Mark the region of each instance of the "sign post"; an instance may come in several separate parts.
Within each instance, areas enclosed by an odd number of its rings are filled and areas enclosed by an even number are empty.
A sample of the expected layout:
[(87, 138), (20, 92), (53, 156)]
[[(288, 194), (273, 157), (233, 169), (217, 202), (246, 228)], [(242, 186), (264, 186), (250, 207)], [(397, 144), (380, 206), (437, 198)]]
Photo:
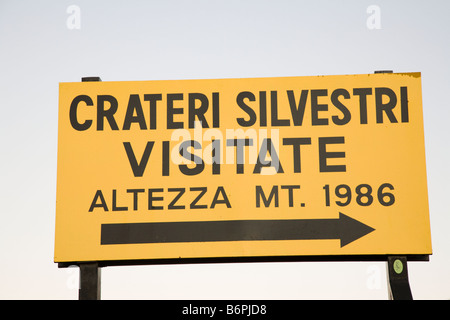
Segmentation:
[[(97, 262), (79, 262), (80, 277), (79, 300), (101, 300), (101, 269)], [(82, 82), (102, 81), (100, 77), (83, 77)]]
[(94, 262), (90, 263), (83, 262), (79, 263), (80, 273), (80, 281), (79, 296), (79, 300), (100, 300), (101, 296), (101, 269), (98, 264), (99, 263)]
[(428, 207), (420, 73), (378, 73), (363, 75), (240, 79), (114, 82), (101, 82), (99, 78), (86, 78), (80, 83), (60, 83), (57, 199), (55, 260), (60, 266), (96, 262), (98, 266), (169, 263), (261, 261), (388, 261), (389, 256), (401, 256), (411, 260), (427, 260), (432, 251)]
[(411, 300), (413, 299), (409, 283), (407, 268), (407, 261), (406, 257), (402, 256), (389, 256), (387, 262), (388, 268), (387, 275), (388, 273), (388, 278), (389, 298), (392, 300)]
[[(407, 258), (404, 256), (397, 257), (395, 256), (388, 256), (387, 261), (388, 290), (389, 299), (394, 300), (412, 300), (412, 295), (409, 283), (408, 275), (407, 270)], [(375, 71), (375, 74), (386, 73), (393, 73), (393, 70), (383, 70), (379, 71)]]

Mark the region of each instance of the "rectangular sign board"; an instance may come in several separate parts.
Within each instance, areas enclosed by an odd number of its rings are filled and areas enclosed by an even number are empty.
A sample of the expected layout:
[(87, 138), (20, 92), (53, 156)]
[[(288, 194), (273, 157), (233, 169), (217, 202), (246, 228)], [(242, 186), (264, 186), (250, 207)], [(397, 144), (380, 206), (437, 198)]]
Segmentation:
[(420, 73), (202, 80), (60, 83), (55, 254), (54, 262), (138, 260), (191, 258), (372, 255), (428, 255), (432, 253), (427, 189)]

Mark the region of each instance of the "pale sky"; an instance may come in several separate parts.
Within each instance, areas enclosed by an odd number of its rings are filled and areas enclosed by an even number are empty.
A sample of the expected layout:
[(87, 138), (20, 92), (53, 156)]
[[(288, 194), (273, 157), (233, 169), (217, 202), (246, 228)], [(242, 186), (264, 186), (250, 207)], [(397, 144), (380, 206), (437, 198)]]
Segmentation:
[[(449, 64), (450, 49), (448, 15), (450, 5), (448, 1), (265, 1), (255, 0), (233, 1), (1, 1), (0, 6), (0, 123), (2, 154), (0, 158), (0, 197), (2, 222), (0, 226), (0, 299), (78, 299), (78, 268), (59, 269), (53, 261), (54, 250), (58, 119), (58, 87), (60, 82), (76, 82), (87, 76), (99, 76), (105, 81), (203, 79), (365, 74), (387, 69), (396, 72), (421, 72), (429, 203), (433, 252), (429, 262), (409, 262), (408, 267), (412, 292), (415, 299), (450, 299), (450, 240), (448, 234), (450, 211), (446, 202), (450, 193), (450, 125), (450, 108), (447, 96), (450, 87)], [(102, 299), (388, 299), (385, 262), (305, 262), (297, 263), (211, 264), (110, 267), (102, 269)], [(371, 5), (379, 9), (379, 20), (374, 21), (372, 16)], [(76, 10), (80, 17), (72, 16)]]

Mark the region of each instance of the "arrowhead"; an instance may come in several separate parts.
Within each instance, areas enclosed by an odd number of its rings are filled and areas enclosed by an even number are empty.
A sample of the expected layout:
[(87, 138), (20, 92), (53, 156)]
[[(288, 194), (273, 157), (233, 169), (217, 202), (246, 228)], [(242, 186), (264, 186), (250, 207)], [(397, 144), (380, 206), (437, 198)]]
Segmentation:
[(339, 221), (341, 248), (352, 242), (366, 235), (375, 230), (369, 226), (366, 225), (340, 212)]

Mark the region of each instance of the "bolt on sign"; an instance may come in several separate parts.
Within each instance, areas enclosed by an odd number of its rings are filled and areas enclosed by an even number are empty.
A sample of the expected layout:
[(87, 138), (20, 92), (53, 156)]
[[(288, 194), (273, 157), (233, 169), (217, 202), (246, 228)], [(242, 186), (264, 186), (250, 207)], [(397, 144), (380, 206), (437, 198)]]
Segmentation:
[(420, 73), (205, 80), (60, 83), (55, 262), (193, 258), (370, 255), (427, 255), (432, 253), (427, 190)]

